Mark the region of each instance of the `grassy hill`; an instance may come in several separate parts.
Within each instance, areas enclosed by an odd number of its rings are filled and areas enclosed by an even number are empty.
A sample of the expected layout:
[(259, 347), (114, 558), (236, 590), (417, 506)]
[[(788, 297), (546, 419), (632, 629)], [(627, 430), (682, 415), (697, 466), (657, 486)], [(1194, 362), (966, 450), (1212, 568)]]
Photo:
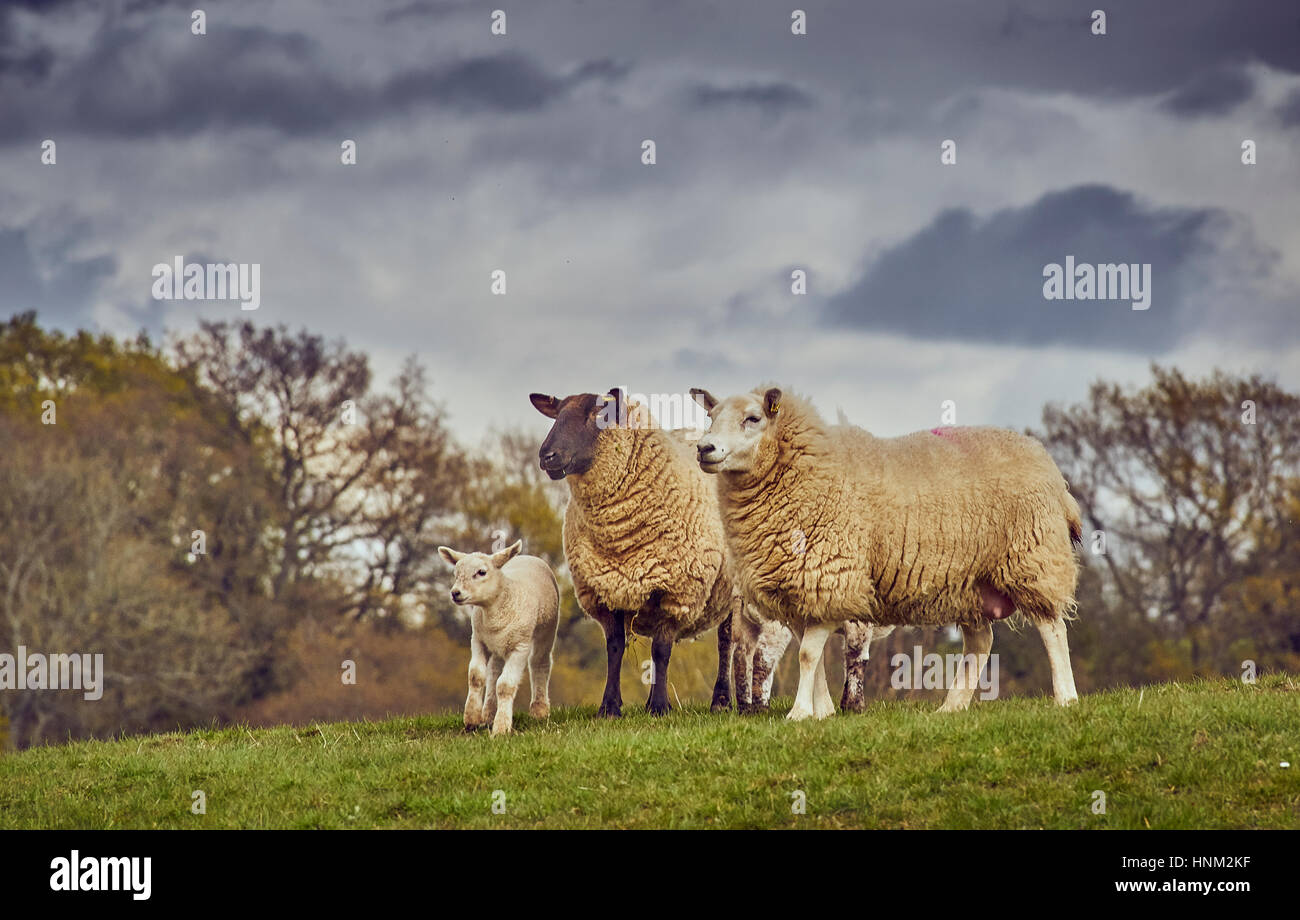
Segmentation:
[[(235, 727), (36, 749), (0, 758), (0, 828), (38, 828), (659, 827), (984, 828), (1300, 828), (1300, 680), (1272, 675), (1253, 685), (1224, 681), (1171, 684), (1088, 695), (1064, 712), (1043, 697), (977, 702), (963, 715), (938, 715), (935, 703), (877, 702), (865, 713), (794, 725), (781, 718), (790, 701), (779, 701), (773, 716), (714, 715), (691, 705), (657, 721), (631, 706), (621, 722), (596, 720), (593, 707), (561, 708), (546, 725), (518, 715), (514, 737), (465, 735), (455, 715), (251, 730)], [(191, 814), (192, 791), (206, 793), (206, 815)], [(1096, 790), (1106, 793), (1106, 813), (1093, 812)], [(793, 813), (802, 791), (806, 813)]]

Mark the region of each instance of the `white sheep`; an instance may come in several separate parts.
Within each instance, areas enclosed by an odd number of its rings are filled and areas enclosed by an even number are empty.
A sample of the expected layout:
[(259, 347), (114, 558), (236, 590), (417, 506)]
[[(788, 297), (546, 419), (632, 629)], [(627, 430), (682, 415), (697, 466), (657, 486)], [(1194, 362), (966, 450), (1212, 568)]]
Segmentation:
[(464, 721), (467, 730), (491, 723), (492, 736), (512, 732), (514, 700), (526, 665), (533, 695), (529, 715), (540, 720), (549, 717), (549, 680), (558, 621), (559, 593), (555, 576), (545, 561), (533, 555), (518, 555), (523, 543), (519, 541), (494, 554), (458, 552), (442, 545), (438, 553), (455, 568), (451, 598), (455, 604), (471, 606), (471, 653)]
[[(1008, 430), (989, 428), (941, 428), (887, 440), (850, 426), (828, 426), (804, 400), (773, 386), (719, 401), (703, 390), (691, 393), (709, 412), (712, 427), (696, 446), (701, 468), (718, 476), (719, 501), (736, 580), (743, 596), (764, 614), (802, 632), (799, 689), (789, 719), (823, 718), (834, 712), (821, 666), (825, 641), (840, 622), (860, 616), (881, 625), (960, 625), (964, 638), (963, 666), (942, 707), (948, 712), (968, 707), (992, 644), (991, 622), (1019, 611), (1039, 628), (1050, 662), (1055, 700), (1064, 706), (1077, 700), (1063, 619), (1073, 611), (1078, 568), (1072, 545), (1081, 535), (1080, 511), (1056, 465), (1038, 441)], [(798, 533), (799, 551), (791, 551), (791, 535)]]

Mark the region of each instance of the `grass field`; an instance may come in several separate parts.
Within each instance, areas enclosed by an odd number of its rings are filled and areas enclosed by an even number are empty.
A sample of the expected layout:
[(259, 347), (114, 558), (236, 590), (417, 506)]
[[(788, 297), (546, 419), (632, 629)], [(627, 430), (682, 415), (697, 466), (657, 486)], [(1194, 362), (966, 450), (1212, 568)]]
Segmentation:
[[(656, 720), (629, 705), (622, 721), (596, 720), (593, 707), (561, 708), (546, 725), (518, 715), (514, 737), (465, 735), (456, 715), (251, 730), (235, 727), (36, 749), (0, 758), (0, 827), (11, 828), (608, 828), (1300, 828), (1300, 680), (1273, 675), (1252, 686), (1230, 681), (1162, 685), (1088, 695), (1064, 712), (1043, 697), (977, 702), (964, 714), (940, 715), (936, 703), (876, 702), (863, 714), (795, 725), (781, 718), (790, 701), (779, 701), (771, 716), (714, 715), (693, 705)], [(206, 794), (206, 814), (191, 813), (193, 790)], [(1095, 791), (1105, 792), (1105, 814), (1094, 813)]]

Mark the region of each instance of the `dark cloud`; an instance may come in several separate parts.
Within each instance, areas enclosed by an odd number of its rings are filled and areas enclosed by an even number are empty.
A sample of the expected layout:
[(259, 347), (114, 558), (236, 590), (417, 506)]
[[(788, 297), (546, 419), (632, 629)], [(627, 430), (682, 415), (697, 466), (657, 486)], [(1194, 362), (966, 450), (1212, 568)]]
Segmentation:
[(412, 107), (425, 105), (465, 112), (516, 113), (541, 109), (587, 81), (616, 81), (629, 67), (605, 58), (585, 62), (564, 73), (552, 73), (518, 51), (471, 57), (398, 72), (382, 82), (366, 84), (347, 81), (312, 36), (248, 27), (210, 25), (208, 34), (199, 40), (184, 33), (182, 44), (166, 43), (152, 27), (117, 25), (100, 33), (88, 55), (37, 85), (0, 94), (0, 122), (6, 125), (5, 139), (11, 142), (69, 129), (116, 137), (190, 135), (212, 127), (259, 126), (299, 136), (409, 112)]
[[(1249, 238), (1243, 241), (1231, 216), (1211, 208), (1153, 208), (1138, 201), (1133, 195), (1103, 185), (1087, 185), (1047, 194), (1026, 207), (1004, 209), (982, 219), (963, 209), (946, 210), (914, 236), (884, 251), (858, 282), (826, 304), (823, 318), (829, 325), (888, 331), (925, 339), (1016, 345), (1052, 344), (1157, 353), (1172, 347), (1192, 331), (1205, 328), (1207, 278), (1233, 278), (1233, 303), (1220, 305), (1226, 310), (1250, 310), (1249, 288), (1275, 261)], [(1130, 302), (1045, 300), (1043, 267), (1072, 255), (1077, 263), (1151, 263), (1152, 299), (1149, 310), (1133, 311)]]
[(1217, 116), (1227, 114), (1253, 94), (1254, 82), (1241, 70), (1225, 69), (1199, 75), (1178, 90), (1163, 103), (1165, 110), (1178, 116), (1193, 117), (1206, 115)]
[(734, 106), (755, 107), (767, 114), (778, 115), (790, 110), (813, 108), (814, 102), (810, 95), (797, 87), (786, 83), (766, 83), (729, 87), (722, 87), (706, 84), (697, 84), (690, 89), (690, 98), (695, 107), (705, 109)]

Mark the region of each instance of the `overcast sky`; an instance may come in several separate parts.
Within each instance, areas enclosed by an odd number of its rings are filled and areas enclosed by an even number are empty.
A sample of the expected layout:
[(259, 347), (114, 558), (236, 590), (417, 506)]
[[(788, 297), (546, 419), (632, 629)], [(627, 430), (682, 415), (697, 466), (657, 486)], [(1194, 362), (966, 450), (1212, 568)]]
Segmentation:
[[(1150, 362), (1265, 373), (1300, 388), (1300, 8), (1291, 0), (1201, 2), (806, 2), (807, 36), (790, 34), (792, 2), (553, 1), (206, 2), (207, 35), (191, 35), (192, 1), (5, 2), (0, 19), (0, 315), (34, 309), (46, 325), (123, 333), (189, 330), (200, 317), (301, 325), (368, 352), (381, 379), (417, 353), (464, 441), (473, 442), (491, 425), (546, 430), (526, 394), (601, 391), (618, 384), (646, 394), (704, 387), (719, 395), (779, 380), (882, 435), (938, 425), (942, 401), (955, 399), (959, 424), (1035, 425), (1045, 401), (1080, 400), (1095, 377), (1143, 382)], [(176, 258), (261, 264), (261, 305), (152, 300), (152, 266)], [(1080, 261), (1152, 264), (1151, 308), (1135, 312), (1127, 301), (1045, 301), (1043, 266), (1073, 256)], [(790, 294), (792, 270), (808, 272), (808, 295)], [(1106, 35), (1092, 35), (1091, 10), (1107, 9)], [(340, 163), (342, 140), (357, 141), (357, 165)], [(57, 142), (57, 165), (41, 165), (41, 142)], [(506, 10), (506, 35), (489, 32), (494, 8)], [(1241, 164), (1243, 139), (1256, 141), (1258, 164)], [(490, 274), (506, 271), (507, 295), (492, 295)], [(656, 141), (657, 164), (642, 165), (642, 140)], [(944, 140), (956, 141), (956, 165), (940, 163)]]

